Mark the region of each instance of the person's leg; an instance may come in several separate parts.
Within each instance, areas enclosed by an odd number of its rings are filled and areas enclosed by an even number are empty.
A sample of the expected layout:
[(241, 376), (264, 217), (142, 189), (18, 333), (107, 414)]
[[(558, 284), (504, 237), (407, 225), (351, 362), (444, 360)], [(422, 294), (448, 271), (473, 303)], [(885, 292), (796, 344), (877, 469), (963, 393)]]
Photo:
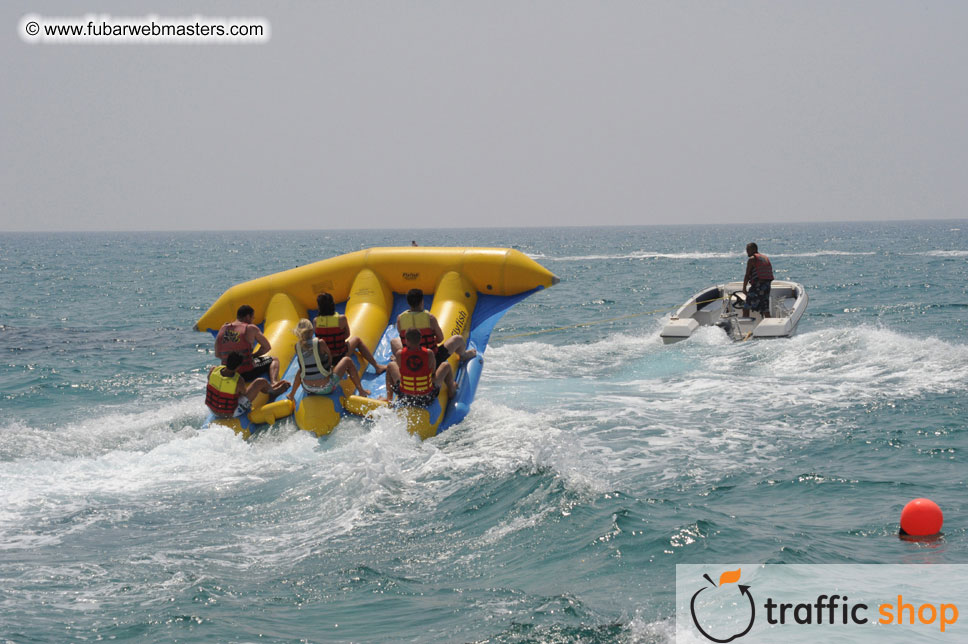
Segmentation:
[(463, 337), (459, 335), (456, 335), (446, 339), (442, 345), (452, 354), (457, 354), (460, 360), (468, 360), (476, 356), (477, 352), (473, 349), (465, 350), (466, 343)]
[(342, 358), (334, 369), (333, 374), (337, 379), (341, 379), (347, 373), (355, 386), (358, 393), (363, 396), (368, 396), (371, 392), (363, 388), (357, 369), (350, 358), (347, 356)]
[(402, 340), (398, 337), (391, 339), (391, 351), (393, 358), (391, 359), (396, 360), (398, 355), (402, 350), (403, 346)]
[(376, 375), (380, 375), (386, 370), (386, 366), (378, 364), (370, 349), (366, 345), (358, 336), (351, 336), (346, 342), (348, 351), (346, 355), (352, 355), (354, 351), (358, 351), (365, 360), (374, 367)]
[(267, 376), (273, 390), (279, 389), (283, 385), (282, 389), (288, 388), (289, 383), (278, 379), (280, 364), (278, 358), (266, 356), (261, 358), (257, 358), (257, 362), (262, 362), (262, 364), (249, 371), (240, 374), (247, 382), (251, 382), (261, 377)]
[(276, 396), (282, 393), (287, 390), (290, 386), (290, 382), (283, 380), (277, 381), (269, 385), (267, 390), (268, 394), (272, 397)]
[(247, 385), (244, 392), (245, 397), (249, 399), (249, 401), (253, 401), (259, 393), (270, 391), (270, 384), (265, 378), (257, 378)]
[(393, 396), (396, 385), (400, 382), (400, 372), (398, 364), (395, 362), (389, 362), (385, 373), (386, 389), (387, 394), (386, 399), (388, 402), (393, 400)]
[(444, 362), (437, 369), (435, 376), (435, 383), (438, 387), (442, 385), (446, 386), (450, 398), (453, 398), (456, 394), (456, 387), (452, 368), (448, 362)]

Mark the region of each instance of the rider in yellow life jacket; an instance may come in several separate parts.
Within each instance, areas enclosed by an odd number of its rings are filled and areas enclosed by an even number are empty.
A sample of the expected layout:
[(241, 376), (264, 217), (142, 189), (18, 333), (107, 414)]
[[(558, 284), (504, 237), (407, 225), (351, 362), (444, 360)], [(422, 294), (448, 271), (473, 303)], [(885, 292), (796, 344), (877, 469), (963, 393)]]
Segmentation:
[(237, 369), (246, 359), (240, 352), (231, 352), (226, 356), (224, 365), (213, 366), (209, 372), (206, 390), (206, 405), (216, 417), (229, 418), (242, 415), (247, 411), (249, 404), (259, 393), (268, 392), (274, 396), (288, 387), (288, 383), (280, 383), (274, 388), (265, 378), (258, 378), (246, 384)]
[(409, 329), (416, 329), (420, 334), (420, 345), (434, 352), (437, 364), (443, 364), (453, 354), (457, 354), (462, 361), (472, 359), (478, 353), (473, 349), (466, 349), (466, 344), (464, 338), (458, 334), (444, 340), (444, 335), (435, 316), (424, 310), (424, 295), (422, 289), (411, 289), (406, 296), (407, 302), (410, 308), (399, 315), (396, 322), (399, 338), (391, 339), (391, 349), (395, 357), (403, 348), (403, 339)]
[(386, 375), (387, 400), (392, 403), (394, 394), (399, 396), (397, 404), (404, 406), (427, 407), (437, 398), (442, 385), (447, 386), (448, 394), (452, 399), (457, 393), (453, 370), (446, 360), (438, 366), (433, 352), (421, 345), (421, 332), (417, 329), (411, 328), (405, 332), (406, 344), (398, 354), (396, 360), (388, 364)]
[(352, 335), (345, 315), (336, 313), (334, 300), (331, 294), (323, 292), (317, 296), (318, 315), (315, 319), (314, 324), (316, 337), (325, 342), (330, 353), (334, 364), (338, 364), (341, 358), (345, 356), (352, 356), (357, 350), (365, 360), (374, 367), (376, 374), (380, 375), (386, 370), (386, 366), (377, 363), (371, 351), (359, 337)]

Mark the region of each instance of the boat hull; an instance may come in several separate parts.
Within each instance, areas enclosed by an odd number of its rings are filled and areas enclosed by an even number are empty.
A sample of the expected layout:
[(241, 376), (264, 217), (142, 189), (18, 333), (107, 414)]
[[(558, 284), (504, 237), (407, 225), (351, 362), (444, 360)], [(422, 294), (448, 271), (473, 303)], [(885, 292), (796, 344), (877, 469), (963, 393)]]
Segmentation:
[(748, 317), (742, 316), (742, 305), (744, 298), (741, 282), (732, 282), (710, 287), (694, 295), (670, 317), (660, 333), (660, 337), (668, 344), (689, 338), (702, 326), (721, 326), (734, 340), (747, 340), (753, 338), (771, 338), (788, 337), (794, 334), (808, 303), (807, 293), (802, 284), (774, 279), (771, 289), (770, 317), (765, 318), (754, 312)]

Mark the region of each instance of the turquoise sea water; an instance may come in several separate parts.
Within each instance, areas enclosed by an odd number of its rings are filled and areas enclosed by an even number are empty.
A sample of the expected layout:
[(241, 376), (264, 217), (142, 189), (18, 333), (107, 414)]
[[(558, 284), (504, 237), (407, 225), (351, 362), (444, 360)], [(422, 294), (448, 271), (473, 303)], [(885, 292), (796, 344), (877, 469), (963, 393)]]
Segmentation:
[[(0, 235), (0, 640), (17, 642), (114, 641), (191, 642), (670, 642), (674, 639), (675, 563), (968, 563), (966, 480), (968, 386), (968, 221), (849, 224), (368, 232)], [(493, 333), (477, 398), (466, 422), (422, 444), (389, 417), (370, 424), (346, 420), (329, 438), (319, 439), (284, 422), (248, 443), (221, 428), (202, 430), (204, 369), (212, 363), (210, 336), (190, 331), (195, 321), (228, 285), (373, 245), (407, 245), (415, 233), (421, 245), (489, 245), (518, 247), (562, 278), (562, 283), (513, 307)], [(666, 347), (657, 336), (667, 312), (523, 338), (522, 333), (675, 307), (702, 287), (743, 276), (745, 242), (753, 240), (772, 258), (778, 278), (803, 282), (811, 302), (794, 338), (734, 344), (715, 328), (684, 342)], [(904, 542), (895, 537), (902, 504), (920, 495), (934, 499), (946, 511), (945, 539), (931, 544)]]

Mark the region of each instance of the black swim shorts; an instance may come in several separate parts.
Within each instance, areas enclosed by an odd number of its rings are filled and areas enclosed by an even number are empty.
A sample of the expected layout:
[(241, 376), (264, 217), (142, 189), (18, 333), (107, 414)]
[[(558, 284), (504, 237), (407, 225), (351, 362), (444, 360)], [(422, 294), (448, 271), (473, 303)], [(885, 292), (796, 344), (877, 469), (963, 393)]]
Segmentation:
[(449, 350), (442, 345), (438, 345), (436, 351), (435, 355), (436, 363), (438, 367), (449, 358), (451, 354)]
[(751, 282), (748, 291), (746, 300), (747, 306), (750, 310), (762, 313), (769, 312), (771, 289), (771, 281), (767, 280), (757, 280)]
[(418, 396), (400, 394), (399, 389), (399, 384), (393, 388), (398, 395), (397, 399), (393, 404), (397, 407), (429, 407), (437, 399), (441, 389), (437, 386), (429, 393)]
[(245, 372), (239, 371), (240, 376), (247, 382), (251, 382), (260, 377), (266, 377), (267, 379), (272, 361), (272, 357), (268, 355), (261, 356), (255, 357), (253, 359), (254, 368)]

